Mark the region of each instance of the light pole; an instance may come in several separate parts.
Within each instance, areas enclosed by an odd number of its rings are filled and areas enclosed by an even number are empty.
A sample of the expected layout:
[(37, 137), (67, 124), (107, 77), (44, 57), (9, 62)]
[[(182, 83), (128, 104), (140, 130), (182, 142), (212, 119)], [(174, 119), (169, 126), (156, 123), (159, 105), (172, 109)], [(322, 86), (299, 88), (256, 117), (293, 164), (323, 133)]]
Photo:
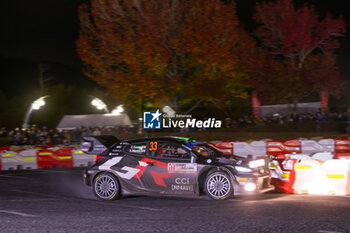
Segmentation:
[(124, 110), (123, 105), (121, 105), (117, 106), (114, 110), (112, 110), (111, 114), (115, 115), (119, 115), (120, 113), (124, 112)]
[(31, 114), (33, 110), (37, 110), (41, 108), (41, 107), (45, 105), (45, 101), (44, 99), (49, 96), (42, 96), (34, 101), (30, 106), (26, 114), (22, 128), (26, 129), (29, 128), (29, 121)]
[(92, 99), (91, 104), (97, 108), (99, 110), (100, 110), (104, 109), (106, 113), (109, 113), (109, 111), (106, 104), (100, 99), (96, 97), (92, 96), (89, 96), (93, 98), (93, 101)]

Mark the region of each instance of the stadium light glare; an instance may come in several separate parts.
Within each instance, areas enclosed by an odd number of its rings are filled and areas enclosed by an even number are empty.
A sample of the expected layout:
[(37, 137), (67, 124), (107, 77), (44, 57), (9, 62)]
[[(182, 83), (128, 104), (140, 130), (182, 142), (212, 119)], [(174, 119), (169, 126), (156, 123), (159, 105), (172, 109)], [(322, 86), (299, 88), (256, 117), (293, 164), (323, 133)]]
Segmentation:
[(46, 104), (45, 100), (44, 99), (49, 96), (42, 96), (34, 101), (30, 106), (26, 114), (22, 128), (26, 129), (29, 128), (29, 121), (31, 114), (33, 110), (37, 110), (39, 109)]

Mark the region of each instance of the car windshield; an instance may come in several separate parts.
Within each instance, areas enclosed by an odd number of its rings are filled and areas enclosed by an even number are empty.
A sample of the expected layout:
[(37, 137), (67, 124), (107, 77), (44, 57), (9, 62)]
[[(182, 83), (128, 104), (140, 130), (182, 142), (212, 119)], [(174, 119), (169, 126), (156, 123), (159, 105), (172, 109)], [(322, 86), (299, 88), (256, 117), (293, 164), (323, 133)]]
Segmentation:
[(200, 155), (206, 157), (217, 157), (224, 156), (222, 152), (219, 151), (213, 147), (207, 144), (199, 144), (192, 146), (192, 150), (194, 151)]

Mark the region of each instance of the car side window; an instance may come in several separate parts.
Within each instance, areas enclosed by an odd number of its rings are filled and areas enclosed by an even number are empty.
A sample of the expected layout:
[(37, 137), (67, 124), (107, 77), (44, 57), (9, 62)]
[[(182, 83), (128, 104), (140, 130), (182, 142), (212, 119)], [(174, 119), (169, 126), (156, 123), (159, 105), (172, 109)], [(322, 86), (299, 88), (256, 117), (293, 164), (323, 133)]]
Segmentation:
[(184, 148), (179, 145), (163, 142), (151, 141), (150, 140), (148, 149), (150, 153), (149, 153), (151, 157), (163, 158), (182, 159), (190, 159), (190, 152)]
[(147, 146), (146, 142), (137, 142), (135, 143), (131, 143), (131, 144), (126, 146), (124, 150), (127, 154), (128, 153), (141, 156), (145, 156), (146, 152), (146, 148)]

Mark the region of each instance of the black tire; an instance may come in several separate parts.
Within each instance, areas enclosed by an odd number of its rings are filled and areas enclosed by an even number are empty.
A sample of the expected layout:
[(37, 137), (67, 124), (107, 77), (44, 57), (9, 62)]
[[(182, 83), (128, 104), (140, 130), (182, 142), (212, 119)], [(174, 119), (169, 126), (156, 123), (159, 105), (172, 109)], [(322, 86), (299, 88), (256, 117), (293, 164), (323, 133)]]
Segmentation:
[(209, 174), (206, 179), (205, 184), (205, 192), (207, 196), (211, 199), (216, 200), (224, 200), (228, 199), (232, 196), (233, 192), (233, 184), (232, 184), (230, 176), (226, 173), (225, 172), (217, 171), (218, 172), (209, 173)]
[(114, 200), (121, 197), (120, 193), (121, 193), (120, 183), (119, 182), (117, 178), (112, 174), (107, 172), (103, 172), (105, 173), (101, 173), (94, 178), (93, 186), (93, 190), (95, 194), (99, 199), (106, 200)]

